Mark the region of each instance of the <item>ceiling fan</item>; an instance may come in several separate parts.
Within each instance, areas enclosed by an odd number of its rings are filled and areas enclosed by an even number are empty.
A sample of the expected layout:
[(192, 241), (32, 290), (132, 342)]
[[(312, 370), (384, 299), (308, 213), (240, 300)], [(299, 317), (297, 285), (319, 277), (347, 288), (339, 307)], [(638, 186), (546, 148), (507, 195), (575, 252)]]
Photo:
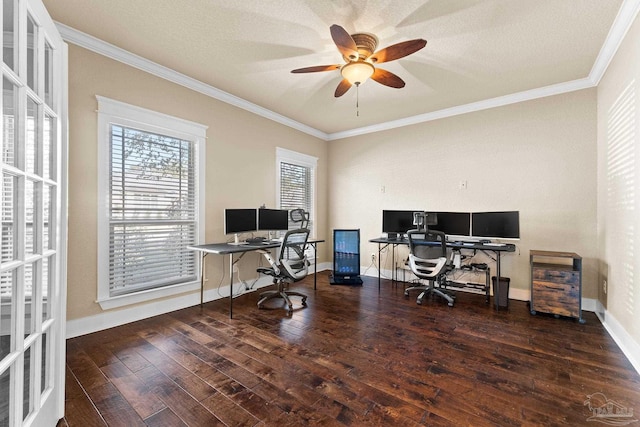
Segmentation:
[(423, 39), (416, 39), (398, 43), (375, 52), (378, 42), (377, 36), (369, 33), (356, 33), (351, 35), (341, 26), (335, 24), (330, 27), (332, 39), (346, 62), (345, 64), (313, 66), (292, 70), (291, 73), (306, 73), (339, 70), (343, 78), (335, 90), (334, 96), (339, 97), (348, 91), (352, 85), (358, 86), (369, 78), (383, 85), (394, 88), (401, 88), (405, 86), (405, 82), (395, 74), (380, 68), (375, 68), (376, 64), (387, 62), (402, 58), (416, 52), (426, 46), (427, 41)]

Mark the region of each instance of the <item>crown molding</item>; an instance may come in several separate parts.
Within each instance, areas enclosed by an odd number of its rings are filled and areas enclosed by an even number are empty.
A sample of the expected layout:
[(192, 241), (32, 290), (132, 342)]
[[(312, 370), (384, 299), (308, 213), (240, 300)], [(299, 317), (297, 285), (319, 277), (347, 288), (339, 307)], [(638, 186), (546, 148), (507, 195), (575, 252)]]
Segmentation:
[(56, 27), (65, 41), (81, 47), (151, 74), (231, 105), (242, 109), (310, 135), (323, 140), (328, 140), (328, 135), (320, 130), (313, 128), (221, 90), (139, 56), (56, 21)]
[(640, 10), (640, 0), (624, 0), (588, 77), (476, 102), (369, 126), (329, 134), (279, 114), (175, 71), (160, 65), (56, 21), (57, 27), (64, 40), (112, 59), (123, 63), (229, 104), (323, 140), (329, 141), (378, 132), (459, 115), (589, 88), (597, 86)]
[(346, 131), (329, 134), (329, 140), (335, 140), (393, 129), (469, 113), (503, 106), (541, 98), (575, 91), (593, 87), (593, 83), (587, 78), (567, 82), (548, 86), (476, 102), (418, 115), (370, 126), (358, 128)]
[(604, 75), (610, 63), (634, 21), (640, 10), (640, 0), (624, 0), (620, 8), (612, 26), (595, 62), (590, 73), (589, 78), (593, 83), (594, 86), (597, 86)]

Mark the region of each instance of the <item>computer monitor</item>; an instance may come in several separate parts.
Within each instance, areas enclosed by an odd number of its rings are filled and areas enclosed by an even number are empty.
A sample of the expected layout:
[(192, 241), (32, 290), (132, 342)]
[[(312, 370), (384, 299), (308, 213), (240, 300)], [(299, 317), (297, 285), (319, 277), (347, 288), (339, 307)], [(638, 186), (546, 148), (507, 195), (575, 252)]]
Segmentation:
[(399, 234), (401, 235), (405, 233), (409, 230), (415, 228), (413, 224), (414, 215), (413, 215), (416, 210), (382, 210), (382, 232), (388, 233), (390, 238), (395, 234)]
[(472, 236), (476, 237), (497, 238), (520, 239), (519, 226), (519, 211), (502, 211), (500, 212), (476, 212), (472, 213)]
[(289, 214), (288, 210), (259, 208), (258, 211), (258, 230), (276, 231), (277, 230), (288, 230), (289, 226)]
[(470, 236), (471, 232), (471, 214), (467, 212), (437, 212), (437, 224), (433, 225), (429, 225), (429, 229), (440, 231), (447, 235), (460, 236)]
[(225, 234), (235, 234), (235, 243), (239, 245), (238, 233), (256, 231), (258, 227), (257, 220), (257, 209), (224, 209), (224, 230)]

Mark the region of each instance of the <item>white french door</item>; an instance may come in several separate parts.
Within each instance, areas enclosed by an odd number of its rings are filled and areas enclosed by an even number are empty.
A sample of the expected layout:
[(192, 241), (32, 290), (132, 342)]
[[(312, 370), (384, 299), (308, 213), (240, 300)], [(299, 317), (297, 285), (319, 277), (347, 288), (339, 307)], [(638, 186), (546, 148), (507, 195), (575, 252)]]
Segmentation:
[(55, 426), (64, 411), (64, 336), (66, 269), (66, 108), (67, 96), (66, 47), (40, 0), (3, 0), (2, 15), (2, 89), (0, 130), (2, 134), (0, 168), (2, 179), (1, 194), (0, 313), (0, 427), (35, 426)]

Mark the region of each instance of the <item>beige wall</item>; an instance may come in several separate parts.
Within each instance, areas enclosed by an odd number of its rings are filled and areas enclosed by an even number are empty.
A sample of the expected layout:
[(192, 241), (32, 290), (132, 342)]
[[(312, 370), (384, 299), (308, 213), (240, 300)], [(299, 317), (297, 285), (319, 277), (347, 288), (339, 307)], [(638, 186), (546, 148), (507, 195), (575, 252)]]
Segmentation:
[[(598, 240), (601, 265), (599, 288), (599, 298), (607, 311), (606, 322), (611, 324), (611, 317), (636, 343), (624, 343), (632, 348), (640, 349), (640, 230), (640, 53), (638, 41), (640, 37), (640, 19), (636, 18), (598, 87)], [(604, 292), (603, 280), (608, 281), (608, 292)]]
[[(73, 320), (101, 313), (101, 308), (95, 301), (97, 297), (96, 237), (97, 179), (96, 171), (97, 125), (97, 103), (95, 95), (99, 95), (206, 125), (208, 125), (206, 151), (206, 241), (224, 241), (222, 212), (225, 207), (258, 207), (264, 203), (269, 207), (275, 207), (275, 147), (281, 147), (318, 157), (317, 226), (317, 237), (324, 238), (326, 233), (327, 177), (327, 143), (318, 139), (195, 92), (70, 44), (69, 49), (69, 214), (67, 320)], [(223, 280), (221, 268), (223, 264), (218, 257), (208, 257), (207, 268), (210, 289)], [(252, 255), (242, 260), (240, 267), (244, 277), (254, 276), (258, 258)], [(327, 259), (326, 244), (319, 246), (320, 261)]]
[[(578, 252), (584, 259), (584, 298), (596, 298), (597, 255), (596, 242), (596, 89), (590, 89), (371, 134), (331, 142), (329, 148), (329, 228), (361, 228), (363, 263), (368, 265), (370, 254), (377, 251), (377, 246), (367, 242), (371, 238), (381, 236), (381, 210), (386, 209), (420, 209), (438, 211), (457, 211), (520, 210), (521, 240), (517, 241), (517, 253), (504, 256), (502, 275), (511, 277), (512, 295), (528, 298), (529, 282), (529, 249)], [(460, 180), (467, 180), (468, 190), (459, 189)], [(383, 260), (387, 269), (391, 268), (390, 257), (389, 253)], [(493, 275), (496, 264), (491, 264)]]

